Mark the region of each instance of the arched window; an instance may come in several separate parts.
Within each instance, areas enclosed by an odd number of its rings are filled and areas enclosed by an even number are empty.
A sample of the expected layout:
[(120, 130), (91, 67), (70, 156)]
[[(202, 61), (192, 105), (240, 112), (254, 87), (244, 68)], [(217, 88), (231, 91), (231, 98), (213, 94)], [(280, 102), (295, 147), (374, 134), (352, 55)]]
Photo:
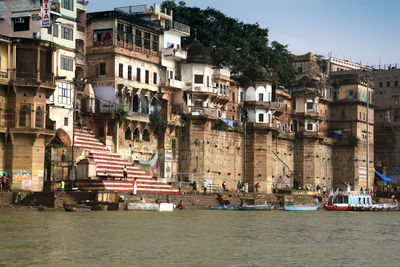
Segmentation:
[(143, 96), (141, 100), (141, 113), (148, 114), (149, 112), (149, 101), (147, 97), (145, 96)]
[(138, 95), (135, 95), (133, 99), (133, 104), (132, 111), (137, 112), (139, 112), (140, 106), (140, 100)]
[(128, 127), (125, 132), (125, 140), (131, 140), (131, 131), (130, 127)]
[(41, 108), (39, 107), (38, 106), (36, 110), (35, 121), (35, 127), (38, 128), (43, 128), (43, 112)]
[(142, 137), (143, 141), (150, 141), (150, 134), (148, 130), (146, 128), (143, 132)]
[(139, 142), (140, 140), (140, 133), (138, 128), (136, 128), (133, 134), (134, 140), (134, 141)]
[(25, 105), (21, 107), (19, 114), (19, 126), (25, 127), (30, 126), (30, 109), (26, 106)]

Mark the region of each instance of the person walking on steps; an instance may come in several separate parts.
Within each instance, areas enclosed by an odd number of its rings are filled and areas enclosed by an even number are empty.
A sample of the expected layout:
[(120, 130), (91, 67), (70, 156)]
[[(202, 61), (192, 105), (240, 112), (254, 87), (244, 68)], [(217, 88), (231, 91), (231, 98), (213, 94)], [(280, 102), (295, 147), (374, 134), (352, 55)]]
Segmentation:
[(124, 181), (127, 181), (127, 169), (126, 164), (123, 168), (123, 177)]
[(135, 195), (137, 194), (137, 181), (135, 177), (132, 182), (133, 186), (133, 189), (132, 194)]

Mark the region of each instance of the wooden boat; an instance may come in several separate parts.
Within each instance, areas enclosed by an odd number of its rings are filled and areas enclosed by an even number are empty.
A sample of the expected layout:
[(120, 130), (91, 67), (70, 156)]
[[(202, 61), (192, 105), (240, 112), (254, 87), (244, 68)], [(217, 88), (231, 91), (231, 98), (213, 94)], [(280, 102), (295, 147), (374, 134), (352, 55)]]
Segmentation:
[(350, 207), (352, 211), (399, 211), (399, 205), (395, 203), (381, 203), (383, 204), (379, 204), (365, 205), (364, 204), (358, 205), (351, 205)]
[(320, 207), (317, 205), (312, 204), (308, 205), (285, 205), (284, 208), (287, 211), (313, 211), (318, 209)]
[(274, 207), (274, 205), (269, 204), (267, 205), (246, 205), (238, 206), (239, 210), (272, 210)]
[(68, 212), (84, 212), (91, 211), (91, 207), (84, 205), (75, 205), (67, 204), (63, 204), (64, 210)]
[(238, 210), (239, 208), (238, 206), (226, 205), (222, 206), (211, 206), (211, 209), (216, 210)]

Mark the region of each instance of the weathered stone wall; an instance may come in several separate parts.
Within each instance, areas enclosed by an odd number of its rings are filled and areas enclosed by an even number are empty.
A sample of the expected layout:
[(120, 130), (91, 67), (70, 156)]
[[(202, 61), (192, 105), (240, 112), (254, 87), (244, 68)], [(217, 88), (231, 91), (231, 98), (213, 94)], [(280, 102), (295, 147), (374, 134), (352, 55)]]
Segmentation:
[(225, 180), (229, 189), (236, 188), (237, 181), (243, 179), (243, 155), (242, 132), (231, 130), (227, 131), (211, 130), (212, 120), (203, 119), (192, 119), (190, 122), (190, 129), (185, 129), (182, 134), (180, 153), (181, 171), (194, 174), (194, 180), (198, 182), (204, 179), (211, 179), (213, 184), (222, 184)]

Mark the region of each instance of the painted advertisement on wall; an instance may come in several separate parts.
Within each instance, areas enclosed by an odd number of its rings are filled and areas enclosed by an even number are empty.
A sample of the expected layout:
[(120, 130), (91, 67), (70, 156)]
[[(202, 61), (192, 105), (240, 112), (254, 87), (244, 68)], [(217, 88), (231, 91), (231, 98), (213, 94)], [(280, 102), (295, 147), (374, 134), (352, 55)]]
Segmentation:
[(27, 187), (31, 187), (32, 185), (32, 170), (28, 169), (13, 169), (12, 172), (12, 188), (23, 189), (27, 189)]

